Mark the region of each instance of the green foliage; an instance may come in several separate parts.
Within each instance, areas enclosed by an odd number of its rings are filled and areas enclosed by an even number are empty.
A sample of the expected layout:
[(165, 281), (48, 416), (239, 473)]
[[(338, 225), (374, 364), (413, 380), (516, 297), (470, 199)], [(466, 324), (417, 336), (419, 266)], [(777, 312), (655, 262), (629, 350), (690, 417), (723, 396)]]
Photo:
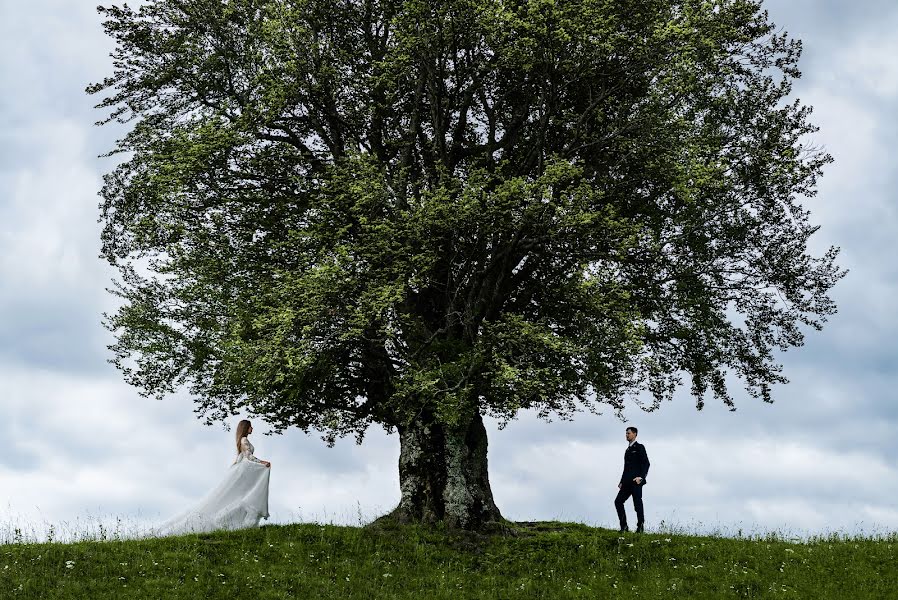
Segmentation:
[(400, 426), (427, 409), (449, 424), (478, 411), (509, 421), (521, 408), (569, 419), (577, 410), (623, 409), (625, 399), (649, 389), (655, 409), (689, 376), (699, 409), (707, 390), (732, 407), (724, 373), (742, 376), (749, 393), (770, 402), (770, 385), (786, 382), (771, 352), (804, 343), (798, 323), (818, 328), (836, 308), (826, 294), (841, 276), (833, 247), (820, 258), (809, 255), (806, 243), (815, 230), (799, 197), (811, 197), (828, 155), (807, 145), (809, 108), (787, 101), (801, 45), (777, 32), (756, 0), (699, 1), (407, 0), (154, 0), (139, 8), (100, 8), (115, 44), (113, 76), (87, 90), (107, 95), (99, 104), (114, 119), (135, 124), (113, 151), (126, 157), (102, 188), (103, 255), (122, 272), (115, 289), (123, 304), (105, 323), (117, 336), (114, 361), (143, 393), (161, 396), (187, 385), (209, 421), (245, 411), (263, 417), (278, 432), (292, 426), (323, 431), (328, 441), (354, 432), (360, 439), (368, 425)]
[(0, 545), (0, 586), (4, 598), (180, 599), (209, 598), (417, 599), (424, 595), (433, 599), (632, 598), (765, 598), (876, 599), (889, 597), (898, 585), (898, 572), (893, 567), (898, 546), (895, 536), (878, 539), (818, 538), (797, 544), (774, 536), (738, 539), (670, 534), (626, 534), (567, 523), (539, 523), (520, 528), (518, 537), (448, 536), (441, 530), (410, 527), (382, 531), (352, 527), (321, 526), (315, 523), (155, 540)]

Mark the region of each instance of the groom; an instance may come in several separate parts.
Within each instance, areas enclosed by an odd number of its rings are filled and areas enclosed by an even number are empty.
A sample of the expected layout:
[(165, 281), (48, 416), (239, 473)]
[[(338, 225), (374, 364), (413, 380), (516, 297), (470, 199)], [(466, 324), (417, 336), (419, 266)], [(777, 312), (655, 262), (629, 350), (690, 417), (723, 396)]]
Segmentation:
[(629, 531), (624, 506), (625, 501), (632, 495), (637, 518), (637, 532), (643, 532), (644, 526), (644, 515), (642, 497), (642, 487), (645, 483), (645, 479), (650, 465), (645, 447), (636, 441), (638, 431), (636, 427), (627, 427), (625, 435), (629, 444), (624, 457), (624, 468), (619, 487), (619, 492), (615, 500), (615, 505), (619, 519), (621, 532)]

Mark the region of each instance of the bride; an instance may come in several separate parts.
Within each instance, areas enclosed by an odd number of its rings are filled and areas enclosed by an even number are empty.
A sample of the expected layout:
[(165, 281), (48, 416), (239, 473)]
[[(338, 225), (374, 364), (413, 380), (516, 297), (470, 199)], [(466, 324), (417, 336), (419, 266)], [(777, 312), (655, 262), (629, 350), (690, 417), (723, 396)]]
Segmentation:
[(153, 533), (158, 536), (166, 536), (213, 531), (221, 529), (235, 529), (257, 527), (262, 518), (268, 519), (268, 494), (271, 463), (257, 458), (253, 455), (254, 449), (247, 436), (253, 432), (251, 421), (243, 420), (237, 425), (236, 438), (237, 455), (224, 480), (192, 508), (170, 519), (154, 529)]

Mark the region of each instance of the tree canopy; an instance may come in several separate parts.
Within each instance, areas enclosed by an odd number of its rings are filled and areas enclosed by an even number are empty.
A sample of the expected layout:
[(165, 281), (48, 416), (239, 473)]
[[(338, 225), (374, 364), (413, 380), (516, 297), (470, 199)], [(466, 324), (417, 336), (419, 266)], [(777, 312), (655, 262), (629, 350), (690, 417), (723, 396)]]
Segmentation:
[(491, 415), (505, 423), (523, 409), (567, 419), (580, 409), (622, 411), (628, 397), (653, 410), (687, 380), (700, 409), (707, 391), (733, 408), (726, 372), (738, 375), (751, 395), (771, 402), (771, 385), (787, 381), (772, 351), (803, 344), (802, 324), (818, 329), (835, 308), (827, 293), (844, 273), (836, 267), (837, 247), (813, 257), (807, 242), (816, 229), (801, 199), (811, 198), (829, 155), (812, 145), (811, 108), (789, 98), (802, 45), (774, 27), (756, 0), (152, 0), (139, 8), (101, 7), (107, 33), (116, 41), (112, 75), (87, 91), (106, 95), (98, 106), (131, 128), (110, 153), (123, 156), (101, 190), (102, 255), (121, 272), (115, 288), (123, 303), (105, 322), (116, 335), (115, 361), (130, 384), (159, 397), (186, 386), (209, 421), (244, 412), (260, 416), (275, 429), (319, 430), (330, 441), (377, 424), (393, 429), (428, 411), (438, 423), (459, 423), (473, 415)]

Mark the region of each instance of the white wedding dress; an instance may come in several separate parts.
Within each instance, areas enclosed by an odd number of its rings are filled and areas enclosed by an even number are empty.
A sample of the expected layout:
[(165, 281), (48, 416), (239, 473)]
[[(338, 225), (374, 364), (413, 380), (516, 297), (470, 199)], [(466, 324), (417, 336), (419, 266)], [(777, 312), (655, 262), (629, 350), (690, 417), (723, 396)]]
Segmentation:
[(167, 536), (214, 531), (225, 529), (229, 530), (258, 527), (261, 519), (269, 518), (268, 501), (270, 469), (253, 455), (254, 448), (247, 438), (243, 437), (240, 441), (240, 452), (228, 471), (225, 479), (193, 507), (170, 519), (153, 529), (152, 536)]

